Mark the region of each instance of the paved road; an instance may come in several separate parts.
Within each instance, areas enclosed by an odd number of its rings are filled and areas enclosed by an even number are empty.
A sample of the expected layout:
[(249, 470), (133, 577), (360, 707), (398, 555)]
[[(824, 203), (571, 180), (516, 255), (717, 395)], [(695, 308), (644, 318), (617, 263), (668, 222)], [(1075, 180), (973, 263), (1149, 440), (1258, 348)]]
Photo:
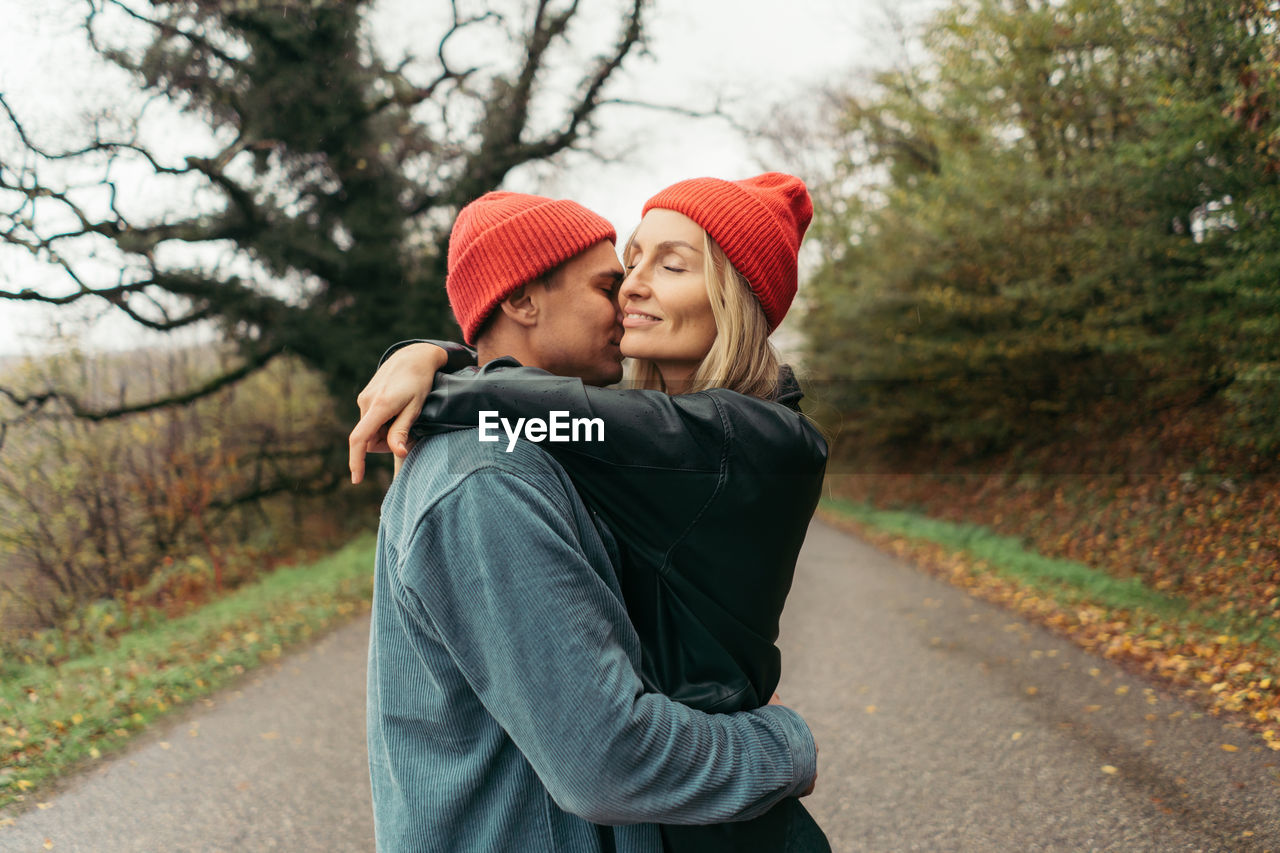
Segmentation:
[[(808, 717), (822, 749), (818, 791), (808, 802), (838, 851), (1280, 851), (1280, 754), (1259, 748), (1258, 741), (1068, 643), (913, 570), (817, 522), (810, 531), (783, 631), (784, 698)], [(362, 619), (151, 737), (124, 756), (89, 774), (0, 834), (0, 851), (40, 853), (49, 839), (54, 851), (369, 851), (371, 831), (363, 742), (363, 683), (367, 622)]]
[(1033, 625), (915, 570), (817, 522), (811, 527), (783, 628), (784, 678), (780, 695), (806, 715), (820, 747), (819, 783), (810, 807), (839, 851), (1280, 851), (1280, 754), (1263, 748), (1259, 739), (1210, 717), (1198, 716), (1191, 705)]
[(314, 647), (258, 671), (252, 679), (187, 714), (186, 718), (158, 728), (125, 754), (73, 782), (65, 792), (49, 798), (48, 808), (26, 812), (12, 828), (0, 829), (0, 851), (10, 853), (180, 853), (256, 853), (260, 851), (371, 851), (372, 820), (364, 735), (364, 693), (368, 622), (363, 618), (325, 637)]

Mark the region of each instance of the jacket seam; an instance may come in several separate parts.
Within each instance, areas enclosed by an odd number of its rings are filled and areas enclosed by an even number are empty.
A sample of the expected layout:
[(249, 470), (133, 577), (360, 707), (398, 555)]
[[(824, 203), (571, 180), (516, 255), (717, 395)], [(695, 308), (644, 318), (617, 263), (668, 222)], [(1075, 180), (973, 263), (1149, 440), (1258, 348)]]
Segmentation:
[(726, 703), (732, 702), (749, 691), (756, 689), (751, 682), (750, 678), (746, 678), (747, 683), (737, 690), (732, 693), (717, 699), (716, 701), (705, 706), (697, 706), (697, 709), (709, 713), (731, 713), (738, 710), (755, 710), (734, 708), (733, 711), (725, 710)]
[[(497, 472), (511, 476), (538, 492), (551, 503), (558, 504), (556, 498), (541, 486), (519, 472), (504, 465), (492, 463), (481, 463), (460, 474), (453, 483), (437, 495), (430, 504), (419, 511), (408, 533), (407, 539), (410, 543), (417, 541), (423, 527), (427, 522), (439, 509), (441, 504), (455, 493), (471, 475), (484, 471)], [(411, 590), (412, 586), (404, 582), (401, 576), (399, 585)], [(397, 561), (398, 567), (403, 564)], [(401, 575), (398, 570), (397, 575)]]
[(705, 392), (700, 392), (712, 402), (721, 421), (723, 435), (720, 462), (715, 489), (682, 532), (672, 542), (664, 554), (659, 572), (663, 577), (670, 574), (671, 554), (683, 541), (697, 524), (708, 509), (720, 496), (727, 480), (728, 459), (733, 436), (731, 424), (720, 401), (713, 395)]

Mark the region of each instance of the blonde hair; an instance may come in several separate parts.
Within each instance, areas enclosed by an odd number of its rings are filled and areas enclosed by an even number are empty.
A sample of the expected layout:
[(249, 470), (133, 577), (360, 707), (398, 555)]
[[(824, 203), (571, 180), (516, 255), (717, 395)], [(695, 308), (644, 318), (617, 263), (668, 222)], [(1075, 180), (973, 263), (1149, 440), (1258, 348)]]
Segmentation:
[[(683, 393), (692, 393), (712, 388), (724, 388), (764, 399), (776, 397), (779, 365), (778, 356), (769, 338), (770, 330), (763, 310), (746, 280), (732, 265), (718, 243), (704, 230), (704, 277), (716, 327), (716, 336), (710, 348), (683, 388), (669, 391), (656, 364), (648, 359), (631, 359), (628, 370), (627, 387)], [(631, 242), (629, 238), (623, 257), (630, 255)]]

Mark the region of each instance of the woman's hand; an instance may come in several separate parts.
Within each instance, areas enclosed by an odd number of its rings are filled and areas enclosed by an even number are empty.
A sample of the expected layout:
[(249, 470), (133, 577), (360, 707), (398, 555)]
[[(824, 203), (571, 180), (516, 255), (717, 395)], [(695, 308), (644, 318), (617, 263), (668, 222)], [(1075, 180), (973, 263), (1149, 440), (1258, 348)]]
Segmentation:
[(434, 344), (416, 343), (401, 348), (388, 357), (356, 399), (362, 416), (349, 436), (349, 466), (353, 485), (361, 482), (365, 472), (365, 457), (368, 452), (393, 452), (399, 461), (409, 452), (409, 430), (421, 411), (436, 374), (447, 363), (447, 352)]

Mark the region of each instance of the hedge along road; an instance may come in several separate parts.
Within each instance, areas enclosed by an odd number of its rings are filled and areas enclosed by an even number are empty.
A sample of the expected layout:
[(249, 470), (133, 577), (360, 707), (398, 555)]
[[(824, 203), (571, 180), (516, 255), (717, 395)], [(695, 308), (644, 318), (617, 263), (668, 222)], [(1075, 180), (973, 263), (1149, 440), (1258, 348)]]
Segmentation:
[[(1263, 748), (1260, 739), (1197, 710), (1177, 697), (1008, 613), (919, 572), (817, 521), (809, 533), (783, 627), (784, 677), (780, 695), (807, 716), (821, 749), (817, 792), (806, 801), (838, 851), (1027, 851), (1032, 850), (1221, 851), (1280, 850), (1280, 754)], [(86, 774), (0, 832), (3, 851), (356, 851), (373, 849), (364, 739), (364, 678), (367, 619), (337, 630), (310, 650), (287, 658), (188, 717), (163, 725), (125, 754)]]

